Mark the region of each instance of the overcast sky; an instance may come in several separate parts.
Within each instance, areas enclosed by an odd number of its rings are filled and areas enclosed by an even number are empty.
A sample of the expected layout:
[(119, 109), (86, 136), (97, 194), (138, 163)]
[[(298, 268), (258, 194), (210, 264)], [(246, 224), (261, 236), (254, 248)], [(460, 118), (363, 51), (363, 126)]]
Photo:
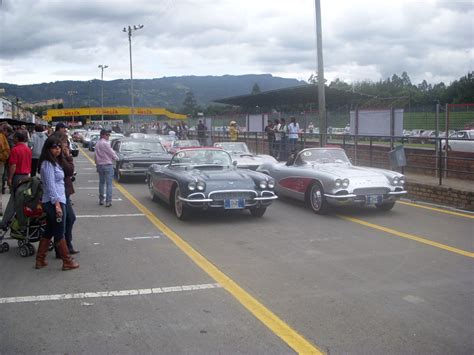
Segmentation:
[[(276, 76), (306, 80), (316, 71), (315, 8), (313, 0), (0, 0), (0, 82), (24, 84), (69, 80), (81, 80), (100, 79), (99, 64), (109, 65), (104, 74), (104, 81), (130, 77), (128, 36), (121, 30), (125, 25), (143, 24), (144, 28), (133, 33), (132, 40), (134, 77), (144, 79), (188, 75), (230, 75), (270, 73)], [(431, 83), (449, 83), (474, 70), (474, 0), (437, 0), (406, 1), (384, 0), (321, 0), (325, 76), (328, 81), (338, 78), (349, 82), (369, 79), (375, 81), (406, 71), (414, 83), (418, 84), (424, 79)]]

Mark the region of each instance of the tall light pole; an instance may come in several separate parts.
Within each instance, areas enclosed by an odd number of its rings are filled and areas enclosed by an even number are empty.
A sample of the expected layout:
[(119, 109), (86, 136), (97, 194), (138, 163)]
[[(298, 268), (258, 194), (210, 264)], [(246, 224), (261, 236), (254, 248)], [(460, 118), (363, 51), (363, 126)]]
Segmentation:
[(315, 0), (316, 24), (316, 35), (318, 74), (318, 98), (319, 114), (320, 142), (320, 146), (325, 147), (327, 140), (327, 129), (325, 100), (324, 73), (323, 59), (322, 44), (322, 34), (321, 17), (321, 13), (320, 0)]
[(131, 104), (131, 108), (132, 120), (133, 122), (135, 117), (134, 112), (134, 100), (133, 81), (132, 60), (132, 45), (131, 43), (132, 31), (134, 31), (142, 29), (145, 26), (141, 24), (137, 25), (129, 26), (123, 28), (123, 32), (128, 33), (129, 45), (130, 67), (130, 76)]
[[(71, 97), (71, 107), (73, 110), (74, 103), (74, 98), (73, 100), (74, 95), (78, 93), (77, 91), (71, 90), (66, 93)], [(74, 110), (73, 112), (72, 120), (73, 124), (75, 119), (74, 112)]]
[(98, 69), (99, 67), (101, 70), (101, 114), (102, 112), (101, 118), (102, 123), (104, 119), (103, 108), (103, 98), (104, 94), (103, 85), (103, 77), (104, 69), (108, 68), (108, 65), (104, 65), (100, 64), (102, 65), (98, 65)]

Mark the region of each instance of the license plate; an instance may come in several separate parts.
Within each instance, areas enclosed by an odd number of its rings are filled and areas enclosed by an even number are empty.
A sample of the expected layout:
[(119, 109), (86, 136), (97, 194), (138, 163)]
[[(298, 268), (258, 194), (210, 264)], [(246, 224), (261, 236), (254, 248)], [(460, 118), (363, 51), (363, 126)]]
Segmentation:
[(383, 196), (381, 195), (369, 195), (367, 196), (366, 197), (366, 203), (369, 204), (378, 204), (382, 202), (383, 198)]
[(224, 202), (224, 208), (227, 209), (242, 209), (246, 206), (245, 205), (244, 199), (225, 199)]

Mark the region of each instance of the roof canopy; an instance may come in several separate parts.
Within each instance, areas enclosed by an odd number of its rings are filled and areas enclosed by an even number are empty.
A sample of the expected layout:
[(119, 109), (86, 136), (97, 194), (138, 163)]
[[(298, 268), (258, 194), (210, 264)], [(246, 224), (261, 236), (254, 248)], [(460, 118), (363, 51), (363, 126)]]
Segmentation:
[[(314, 109), (318, 107), (318, 86), (312, 84), (304, 85), (268, 91), (257, 94), (242, 95), (214, 100), (214, 102), (236, 106), (251, 107), (274, 107), (291, 105), (312, 104)], [(326, 106), (331, 107), (344, 105), (367, 99), (366, 95), (330, 88), (326, 86), (325, 90), (326, 102)]]

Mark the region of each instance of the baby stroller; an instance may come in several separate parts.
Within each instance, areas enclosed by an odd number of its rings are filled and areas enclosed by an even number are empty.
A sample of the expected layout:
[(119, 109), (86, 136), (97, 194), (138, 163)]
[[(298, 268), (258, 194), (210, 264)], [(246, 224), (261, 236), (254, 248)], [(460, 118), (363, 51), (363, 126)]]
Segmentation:
[[(32, 177), (20, 181), (13, 192), (8, 205), (6, 209), (4, 218), (9, 219), (10, 215), (12, 220), (2, 221), (3, 228), (0, 231), (0, 253), (9, 251), (9, 243), (2, 241), (8, 230), (10, 230), (10, 238), (17, 240), (20, 256), (25, 257), (35, 255), (35, 249), (32, 243), (38, 242), (44, 233), (46, 225), (46, 217), (41, 205), (42, 187), (40, 179), (36, 177)], [(11, 209), (12, 197), (14, 213), (8, 212), (9, 208)], [(52, 242), (49, 250), (53, 249)]]

